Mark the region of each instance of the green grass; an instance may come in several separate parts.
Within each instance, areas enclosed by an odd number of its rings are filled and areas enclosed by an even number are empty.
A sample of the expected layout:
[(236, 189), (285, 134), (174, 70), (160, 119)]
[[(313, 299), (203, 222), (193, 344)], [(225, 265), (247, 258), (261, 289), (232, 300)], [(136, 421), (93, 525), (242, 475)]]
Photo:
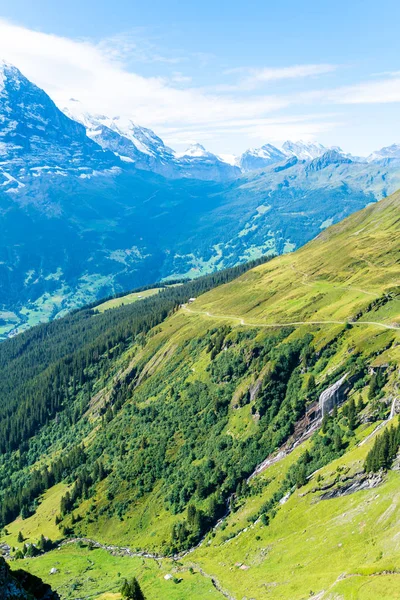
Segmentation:
[(50, 489), (44, 494), (36, 511), (31, 517), (24, 519), (19, 518), (6, 527), (8, 534), (2, 538), (12, 547), (20, 547), (23, 545), (16, 540), (19, 532), (23, 534), (24, 540), (30, 543), (36, 543), (42, 534), (54, 541), (61, 539), (60, 531), (55, 522), (56, 515), (59, 514), (61, 497), (65, 494), (67, 487), (64, 483), (60, 483)]
[(330, 598), (345, 598), (351, 600), (400, 600), (400, 573), (394, 574), (385, 572), (369, 576), (355, 575), (338, 582), (334, 585), (330, 591)]
[(107, 310), (123, 305), (130, 304), (137, 301), (154, 295), (158, 293), (163, 288), (153, 288), (138, 292), (137, 292), (109, 300), (101, 304), (96, 307), (96, 311), (101, 313)]
[[(103, 543), (112, 543), (118, 545), (131, 547), (140, 550), (145, 549), (156, 553), (169, 538), (173, 524), (180, 519), (180, 515), (173, 515), (165, 509), (159, 489), (158, 485), (153, 491), (134, 503), (121, 521), (116, 515), (111, 517), (103, 516), (97, 517), (96, 521), (85, 523), (82, 531), (77, 523), (74, 529), (78, 535), (86, 535)], [(101, 485), (93, 499), (82, 502), (77, 512), (82, 515), (86, 514), (94, 501), (98, 509), (107, 506), (109, 502), (106, 497), (106, 485)], [(128, 499), (126, 493), (122, 492), (121, 496), (117, 496), (115, 501)]]
[[(199, 568), (216, 578), (221, 586), (235, 598), (251, 597), (256, 599), (303, 600), (312, 592), (327, 600), (361, 600), (378, 598), (397, 599), (400, 578), (399, 523), (400, 473), (390, 471), (383, 484), (376, 488), (329, 500), (319, 500), (319, 489), (340, 474), (358, 471), (374, 439), (358, 447), (357, 442), (367, 436), (376, 425), (358, 427), (352, 448), (345, 455), (320, 470), (306, 486), (294, 492), (267, 527), (259, 521), (253, 524), (249, 519), (279, 487), (290, 467), (311, 442), (305, 442), (289, 455), (252, 480), (258, 491), (247, 499), (199, 548), (177, 563), (169, 559), (160, 560), (115, 556), (99, 549), (90, 551), (72, 544), (37, 558), (13, 562), (13, 568), (22, 567), (52, 583), (63, 598), (77, 599), (82, 597), (97, 598), (105, 594), (117, 594), (122, 577), (137, 576), (148, 599), (159, 598), (174, 599), (221, 598), (210, 581), (199, 574)], [(20, 529), (33, 541), (41, 531), (48, 535), (53, 532), (47, 528), (62, 489), (57, 486), (46, 494), (35, 516), (22, 522), (18, 520), (8, 528), (11, 534), (6, 540), (10, 544)], [(149, 520), (144, 526), (151, 528), (153, 508), (149, 503), (141, 515)], [(111, 521), (100, 537), (116, 538)], [(163, 579), (168, 572), (183, 580), (178, 584)], [(121, 527), (120, 534), (127, 525), (140, 515), (132, 515)], [(104, 596), (104, 600), (118, 600), (119, 596)], [(48, 575), (54, 566), (59, 571), (54, 575)]]
[[(399, 269), (396, 258), (400, 253), (400, 243), (398, 233), (398, 208), (400, 193), (391, 197), (352, 216), (341, 223), (324, 231), (318, 238), (294, 253), (279, 257), (268, 263), (259, 266), (230, 283), (219, 287), (198, 299), (191, 308), (219, 315), (236, 315), (250, 321), (262, 321), (266, 323), (316, 320), (347, 320), (389, 289), (400, 285)], [(400, 301), (389, 302), (375, 314), (370, 313), (360, 320), (372, 320), (387, 323), (400, 322)]]
[[(226, 528), (213, 538), (210, 545), (201, 547), (190, 556), (190, 560), (215, 573), (221, 584), (235, 593), (236, 597), (273, 598), (281, 600), (299, 600), (310, 597), (310, 591), (316, 594), (325, 591), (323, 598), (342, 598), (346, 600), (374, 598), (373, 594), (382, 586), (383, 595), (375, 598), (398, 598), (398, 587), (400, 580), (400, 555), (398, 538), (399, 526), (400, 473), (390, 472), (385, 482), (377, 488), (329, 500), (319, 501), (319, 493), (312, 491), (336, 475), (338, 467), (358, 468), (372, 444), (373, 440), (360, 447), (355, 447), (344, 456), (320, 471), (321, 482), (317, 483), (316, 476), (304, 487), (294, 493), (278, 512), (267, 528), (259, 522), (251, 526), (246, 520), (247, 515), (253, 511), (275, 491), (277, 484), (302, 448), (268, 470), (260, 477), (270, 477), (272, 481), (259, 497), (251, 498), (238, 512), (229, 516)], [(232, 528), (242, 532), (231, 540), (223, 541), (223, 534), (231, 533)], [(397, 575), (379, 575), (386, 571), (398, 571)], [(239, 569), (241, 564), (246, 565), (246, 570)], [(364, 596), (364, 589), (369, 589), (368, 595)], [(347, 578), (337, 584), (341, 577)]]
[[(111, 309), (116, 308), (123, 305), (127, 305), (152, 296), (157, 294), (164, 288), (160, 287), (155, 287), (136, 292), (130, 293), (117, 298), (113, 298), (102, 303), (96, 306), (96, 311), (102, 313), (107, 310)], [(167, 287), (173, 287), (183, 285), (180, 283), (172, 284)]]
[[(147, 600), (203, 600), (217, 600), (223, 598), (222, 594), (215, 589), (210, 579), (197, 572), (190, 573), (189, 568), (169, 560), (162, 561), (132, 557), (114, 556), (101, 549), (88, 550), (72, 544), (50, 552), (39, 558), (20, 560), (12, 562), (12, 569), (23, 568), (51, 583), (63, 599), (76, 600), (83, 597), (88, 598), (120, 599), (119, 591), (124, 578), (137, 577)], [(164, 579), (165, 574), (170, 574), (179, 579), (179, 583)], [(50, 575), (51, 568), (57, 569), (57, 573)]]

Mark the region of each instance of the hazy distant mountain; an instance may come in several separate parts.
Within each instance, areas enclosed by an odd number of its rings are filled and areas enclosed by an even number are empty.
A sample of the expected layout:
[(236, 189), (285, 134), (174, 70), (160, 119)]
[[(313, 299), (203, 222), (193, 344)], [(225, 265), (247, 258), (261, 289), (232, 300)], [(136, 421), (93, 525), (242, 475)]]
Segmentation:
[(154, 172), (169, 178), (176, 178), (183, 177), (217, 181), (235, 178), (241, 173), (237, 167), (228, 164), (213, 154), (207, 151), (199, 144), (194, 144), (184, 153), (180, 155), (166, 145), (152, 130), (136, 125), (132, 120), (119, 117), (110, 118), (102, 115), (92, 115), (84, 111), (82, 105), (76, 100), (71, 100), (64, 112), (84, 125), (88, 136), (103, 148), (112, 151), (125, 162), (133, 163), (137, 168)]
[(201, 144), (193, 144), (182, 154), (176, 156), (175, 164), (178, 171), (179, 172), (196, 179), (205, 179), (218, 181), (222, 181), (237, 178), (240, 174), (240, 169), (236, 166), (226, 163), (214, 154), (208, 151)]
[[(329, 150), (310, 160), (298, 158), (293, 144), (287, 154), (267, 143), (260, 151), (249, 152), (243, 166), (245, 173), (196, 144), (180, 154), (175, 153), (154, 133), (127, 120), (81, 114), (79, 124), (61, 112), (45, 92), (27, 80), (15, 67), (2, 63), (0, 71), (0, 229), (0, 338), (18, 328), (53, 318), (70, 309), (96, 298), (168, 277), (194, 276), (232, 265), (263, 254), (287, 252), (305, 243), (328, 225), (400, 187), (400, 167), (397, 161), (357, 163), (336, 150)], [(306, 151), (296, 143), (299, 155)]]
[(236, 164), (241, 168), (242, 172), (248, 172), (263, 168), (267, 166), (287, 160), (288, 157), (293, 157), (301, 161), (309, 162), (324, 155), (328, 152), (332, 152), (354, 161), (360, 161), (365, 160), (358, 157), (354, 157), (349, 154), (345, 154), (340, 147), (336, 147), (328, 148), (319, 143), (299, 141), (295, 142), (290, 141), (286, 141), (280, 149), (273, 145), (268, 143), (260, 148), (249, 149), (236, 159)]
[(323, 169), (331, 165), (347, 164), (351, 164), (353, 161), (336, 150), (331, 149), (326, 151), (325, 153), (320, 156), (315, 158), (309, 163), (307, 167), (308, 171), (318, 171)]
[(287, 141), (283, 144), (282, 149), (287, 156), (296, 156), (300, 160), (312, 160), (322, 155), (329, 149), (319, 143), (305, 142), (301, 140), (296, 142)]
[(385, 147), (379, 150), (374, 152), (367, 157), (367, 162), (376, 162), (388, 159), (400, 160), (400, 144), (392, 144), (391, 146)]
[(286, 154), (271, 144), (268, 143), (260, 148), (249, 149), (237, 159), (237, 164), (243, 172), (253, 171), (281, 161), (286, 158)]

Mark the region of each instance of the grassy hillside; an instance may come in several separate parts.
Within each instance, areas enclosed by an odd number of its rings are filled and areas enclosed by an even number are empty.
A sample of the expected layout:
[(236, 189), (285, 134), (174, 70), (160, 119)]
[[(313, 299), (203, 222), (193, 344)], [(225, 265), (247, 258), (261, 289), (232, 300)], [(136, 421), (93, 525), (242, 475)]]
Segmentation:
[[(321, 598), (381, 598), (390, 599), (399, 598), (400, 568), (400, 550), (398, 540), (400, 479), (399, 472), (390, 472), (382, 484), (375, 488), (331, 499), (321, 500), (321, 490), (335, 479), (343, 479), (361, 468), (370, 445), (356, 446), (322, 469), (304, 486), (293, 492), (285, 504), (279, 508), (275, 517), (266, 528), (260, 520), (253, 525), (248, 518), (268, 496), (270, 483), (265, 493), (243, 504), (237, 512), (227, 519), (226, 527), (213, 538), (210, 544), (194, 552), (191, 559), (214, 573), (223, 585), (235, 592), (235, 597), (273, 598), (286, 599), (311, 597), (311, 592)], [(264, 477), (273, 480), (282, 475), (293, 457), (289, 458), (265, 472)], [(363, 438), (364, 431), (357, 431), (355, 442)], [(240, 565), (245, 565), (248, 569), (242, 570)]]
[(341, 223), (328, 229), (295, 253), (278, 258), (269, 264), (255, 269), (225, 287), (221, 287), (200, 300), (195, 307), (199, 310), (209, 311), (214, 314), (237, 315), (251, 322), (272, 323), (276, 322), (345, 320), (366, 321), (370, 319), (389, 324), (400, 321), (400, 302), (398, 297), (385, 304), (378, 313), (376, 305), (372, 311), (365, 311), (369, 304), (384, 297), (389, 292), (397, 293), (400, 282), (400, 237), (399, 193), (350, 217)]
[(136, 292), (119, 297), (108, 300), (98, 305), (95, 309), (99, 312), (103, 312), (110, 309), (119, 307), (123, 305), (130, 304), (139, 300), (149, 297), (158, 293), (162, 288), (151, 288), (140, 292)]
[[(382, 475), (369, 475), (364, 470), (364, 462), (377, 437), (397, 420), (388, 421), (398, 393), (398, 365), (400, 360), (400, 193), (369, 207), (326, 231), (296, 253), (260, 265), (207, 292), (207, 285), (190, 294), (199, 297), (193, 303), (178, 307), (189, 299), (184, 285), (167, 293), (180, 295), (178, 303), (163, 297), (164, 291), (142, 302), (97, 313), (85, 312), (85, 340), (77, 335), (83, 324), (78, 315), (71, 331), (76, 331), (67, 352), (68, 327), (61, 322), (48, 327), (46, 336), (25, 333), (25, 341), (5, 346), (4, 365), (7, 369), (26, 357), (32, 372), (24, 370), (28, 388), (37, 389), (35, 371), (38, 347), (50, 348), (44, 373), (55, 368), (48, 405), (42, 403), (36, 426), (20, 451), (8, 444), (5, 428), (5, 452), (1, 459), (3, 524), (6, 530), (1, 542), (22, 550), (22, 542), (36, 543), (41, 534), (56, 542), (90, 537), (96, 544), (114, 545), (113, 555), (100, 548), (92, 550), (73, 544), (16, 562), (43, 576), (55, 565), (58, 570), (53, 582), (65, 599), (118, 593), (120, 577), (137, 574), (149, 598), (398, 598), (400, 570), (398, 494), (400, 489), (399, 472), (386, 465)], [(347, 373), (349, 384), (346, 402), (301, 442), (306, 413), (314, 406), (321, 392)], [(153, 302), (164, 302), (168, 310), (157, 304), (160, 317), (152, 328), (146, 310), (154, 309)], [(273, 463), (253, 478), (254, 469), (270, 455)], [(119, 337), (110, 335), (123, 316)], [(182, 583), (163, 579), (170, 572)], [(83, 368), (76, 351), (85, 353)], [(346, 485), (353, 485), (352, 493), (342, 493)], [(17, 404), (10, 391), (10, 408)], [(51, 400), (54, 394), (61, 397), (56, 405)], [(128, 546), (136, 556), (124, 555)], [(153, 552), (157, 559), (139, 555)], [(323, 499), (328, 490), (336, 497)]]

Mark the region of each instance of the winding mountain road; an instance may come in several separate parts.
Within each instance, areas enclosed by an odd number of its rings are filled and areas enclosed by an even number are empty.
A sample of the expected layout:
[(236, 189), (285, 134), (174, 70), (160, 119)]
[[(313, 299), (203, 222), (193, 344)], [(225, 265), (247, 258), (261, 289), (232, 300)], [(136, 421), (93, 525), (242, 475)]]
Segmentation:
[(368, 321), (343, 321), (335, 320), (313, 321), (295, 321), (282, 323), (272, 322), (272, 323), (248, 321), (241, 317), (233, 315), (223, 315), (212, 313), (208, 311), (202, 311), (190, 309), (185, 303), (182, 306), (183, 311), (196, 315), (203, 315), (210, 318), (239, 321), (239, 324), (243, 326), (274, 328), (279, 328), (288, 326), (311, 325), (330, 325), (335, 324), (344, 325), (348, 324), (352, 326), (361, 325), (370, 325), (380, 327), (386, 329), (400, 331), (400, 325), (394, 324), (388, 324), (380, 322)]

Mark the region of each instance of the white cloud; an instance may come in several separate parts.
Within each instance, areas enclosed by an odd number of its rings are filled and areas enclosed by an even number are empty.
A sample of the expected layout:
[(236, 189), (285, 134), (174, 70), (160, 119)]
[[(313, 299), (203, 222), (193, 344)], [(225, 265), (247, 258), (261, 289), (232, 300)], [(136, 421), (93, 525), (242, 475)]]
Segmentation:
[(47, 91), (60, 107), (71, 97), (77, 98), (91, 111), (109, 114), (118, 114), (131, 117), (141, 124), (155, 127), (167, 123), (202, 123), (222, 119), (231, 119), (246, 114), (250, 117), (263, 115), (288, 105), (290, 99), (268, 96), (238, 100), (234, 98), (204, 93), (196, 89), (179, 89), (169, 85), (165, 79), (156, 77), (144, 77), (126, 70), (121, 59), (121, 47), (111, 52), (109, 43), (96, 45), (86, 41), (74, 40), (30, 30), (0, 20), (0, 56), (14, 64), (29, 78)]
[[(298, 96), (298, 103), (303, 102), (307, 104), (321, 103), (326, 104), (343, 105), (372, 104), (379, 104), (400, 103), (400, 72), (387, 72), (385, 78), (364, 81), (351, 85), (338, 87), (331, 89), (323, 89), (300, 93)], [(385, 75), (382, 72), (380, 76)]]
[(163, 127), (158, 131), (162, 137), (167, 140), (170, 145), (182, 147), (197, 142), (206, 144), (215, 140), (224, 140), (226, 148), (230, 148), (233, 137), (238, 136), (246, 141), (247, 145), (263, 145), (268, 141), (279, 146), (287, 139), (302, 139), (308, 141), (312, 141), (322, 134), (327, 132), (342, 124), (337, 119), (337, 115), (308, 115), (307, 117), (289, 116), (285, 118), (238, 119), (215, 122), (204, 125), (198, 124), (194, 126), (170, 127)]
[(351, 86), (343, 87), (336, 90), (332, 93), (328, 95), (328, 101), (340, 104), (378, 104), (395, 103), (400, 102), (400, 73), (393, 73), (393, 77), (386, 79), (370, 82), (366, 82)]
[(255, 89), (263, 84), (277, 81), (313, 77), (333, 72), (337, 69), (337, 65), (327, 64), (308, 64), (304, 65), (299, 65), (277, 68), (271, 68), (271, 67), (255, 69), (256, 68), (241, 68), (226, 70), (225, 74), (229, 75), (237, 73), (242, 75), (238, 82), (232, 85), (220, 86), (221, 90), (231, 91), (235, 90), (250, 91)]
[(107, 38), (101, 41), (97, 47), (100, 52), (107, 57), (129, 62), (152, 63), (161, 63), (173, 65), (188, 61), (186, 56), (174, 55), (168, 55), (161, 53), (158, 47), (141, 28), (137, 28)]
[[(133, 57), (148, 62), (154, 61), (176, 63), (181, 59), (161, 56), (151, 44), (143, 42), (143, 33), (135, 40), (133, 33), (119, 35), (97, 44), (86, 40), (76, 40), (31, 30), (0, 18), (0, 57), (16, 65), (27, 77), (46, 91), (61, 108), (67, 105), (70, 98), (77, 98), (90, 112), (131, 118), (139, 124), (150, 127), (163, 136), (168, 144), (183, 146), (193, 141), (212, 140), (221, 152), (223, 146), (228, 148), (236, 134), (236, 143), (245, 144), (247, 138), (263, 143), (269, 140), (282, 140), (288, 137), (308, 139), (334, 126), (332, 119), (303, 119), (295, 116), (292, 121), (278, 119), (275, 123), (268, 119), (271, 113), (284, 109), (296, 103), (298, 99), (289, 95), (222, 94), (217, 91), (190, 87), (190, 78), (177, 71), (169, 77), (145, 77), (127, 69), (126, 65)], [(255, 82), (314, 76), (335, 69), (332, 65), (300, 65), (277, 69), (250, 70), (243, 79)], [(205, 62), (211, 58), (207, 55), (200, 55), (195, 58)], [(222, 136), (227, 140), (225, 145)]]
[(174, 72), (172, 75), (171, 80), (176, 83), (182, 83), (180, 84), (191, 83), (192, 81), (192, 77), (182, 74), (184, 73), (178, 72)]

